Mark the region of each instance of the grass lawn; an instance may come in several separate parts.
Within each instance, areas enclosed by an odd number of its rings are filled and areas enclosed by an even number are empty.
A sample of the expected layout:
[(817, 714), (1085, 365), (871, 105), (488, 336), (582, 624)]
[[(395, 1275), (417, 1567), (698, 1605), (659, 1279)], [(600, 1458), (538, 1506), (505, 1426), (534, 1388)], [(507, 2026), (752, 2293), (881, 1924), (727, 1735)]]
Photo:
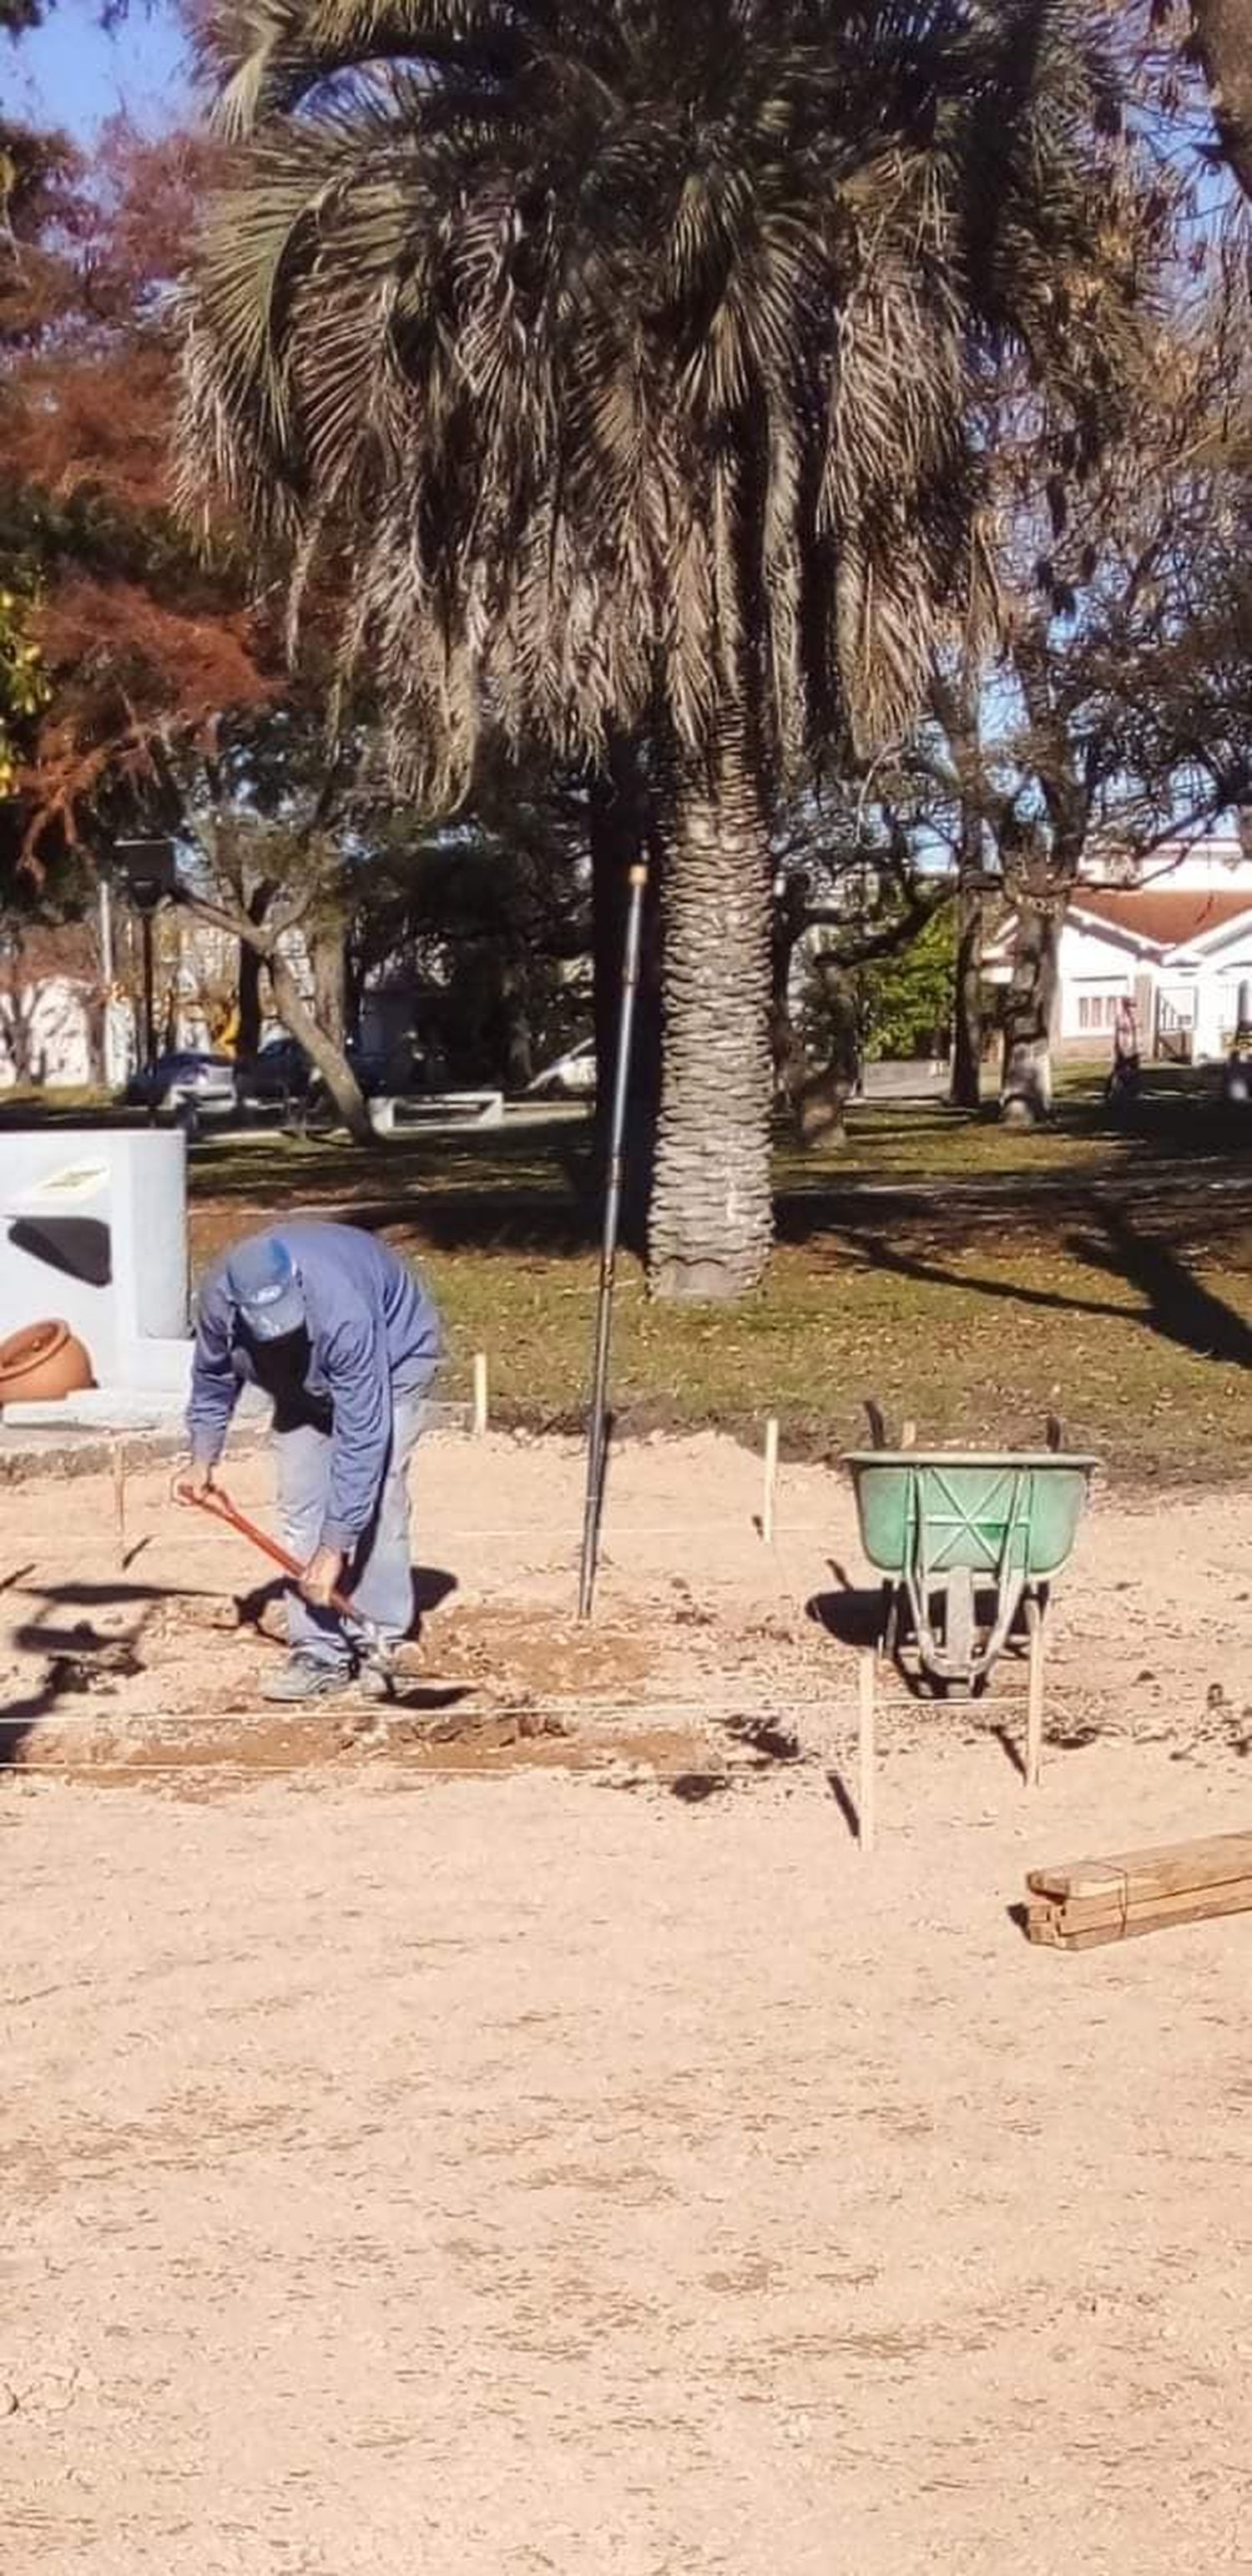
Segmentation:
[[(751, 1434), (769, 1411), (782, 1417), (785, 1443), (808, 1451), (840, 1448), (861, 1438), (865, 1395), (916, 1421), (920, 1439), (1035, 1442), (1049, 1407), (1063, 1413), (1072, 1443), (1092, 1446), (1115, 1475), (1226, 1480), (1252, 1471), (1252, 1141), (1194, 1084), (1161, 1080), (1149, 1088), (1131, 1128), (1112, 1125), (1093, 1086), (1067, 1089), (1052, 1129), (1026, 1138), (934, 1105), (874, 1104), (854, 1112), (849, 1145), (839, 1156), (778, 1155), (779, 1244), (765, 1289), (735, 1312), (650, 1306), (636, 1260), (622, 1257), (612, 1377), (619, 1421), (632, 1428), (718, 1423)], [(198, 1146), (193, 1158), (193, 1248), (197, 1262), (277, 1209), (320, 1208), (374, 1225), (424, 1264), (447, 1318), (451, 1351), (447, 1392), (467, 1393), (472, 1352), (490, 1353), (493, 1412), (532, 1427), (575, 1422), (585, 1398), (597, 1272), (596, 1217), (583, 1123), (567, 1118), (515, 1132), (394, 1143), (367, 1157), (340, 1143), (226, 1134)]]

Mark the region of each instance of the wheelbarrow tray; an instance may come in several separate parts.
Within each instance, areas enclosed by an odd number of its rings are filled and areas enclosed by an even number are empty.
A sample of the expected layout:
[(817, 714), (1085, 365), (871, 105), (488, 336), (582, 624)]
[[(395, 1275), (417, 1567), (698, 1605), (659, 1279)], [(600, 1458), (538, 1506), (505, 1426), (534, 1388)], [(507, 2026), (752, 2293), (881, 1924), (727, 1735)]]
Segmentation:
[(845, 1456), (856, 1494), (862, 1544), (871, 1565), (898, 1582), (921, 1563), (931, 1578), (961, 1569), (1001, 1578), (1010, 1572), (1033, 1584), (1045, 1582), (1065, 1564), (1072, 1549), (1096, 1460), (1089, 1456), (1048, 1452), (873, 1450)]

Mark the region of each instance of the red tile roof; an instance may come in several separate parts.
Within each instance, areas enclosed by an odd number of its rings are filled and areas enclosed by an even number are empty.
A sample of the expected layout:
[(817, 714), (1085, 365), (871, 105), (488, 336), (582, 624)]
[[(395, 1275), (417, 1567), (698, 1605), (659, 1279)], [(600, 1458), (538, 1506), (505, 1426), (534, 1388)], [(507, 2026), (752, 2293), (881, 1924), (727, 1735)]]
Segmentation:
[(1164, 951), (1191, 944), (1246, 915), (1252, 915), (1252, 891), (1152, 888), (1137, 890), (1096, 891), (1078, 887), (1072, 900), (1071, 911), (1128, 933)]

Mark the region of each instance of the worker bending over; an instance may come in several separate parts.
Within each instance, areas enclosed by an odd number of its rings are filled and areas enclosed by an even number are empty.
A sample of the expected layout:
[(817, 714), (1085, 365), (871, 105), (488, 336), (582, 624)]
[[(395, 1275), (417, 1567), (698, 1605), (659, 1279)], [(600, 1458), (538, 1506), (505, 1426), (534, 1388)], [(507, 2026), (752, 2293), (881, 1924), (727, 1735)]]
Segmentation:
[[(288, 1660), (262, 1687), (266, 1700), (296, 1702), (341, 1690), (355, 1673), (364, 1696), (379, 1702), (392, 1695), (392, 1651), (412, 1624), (412, 1588), (407, 1472), (442, 1349), (436, 1307), (410, 1267), (371, 1235), (340, 1224), (296, 1221), (277, 1225), (238, 1244), (210, 1270), (201, 1287), (188, 1417), (192, 1492), (209, 1491), (243, 1384), (256, 1383), (272, 1400), (279, 1503), (286, 1545), (304, 1566), (298, 1589), (288, 1590)], [(343, 1622), (329, 1605), (336, 1589), (349, 1593), (369, 1627), (368, 1636)]]

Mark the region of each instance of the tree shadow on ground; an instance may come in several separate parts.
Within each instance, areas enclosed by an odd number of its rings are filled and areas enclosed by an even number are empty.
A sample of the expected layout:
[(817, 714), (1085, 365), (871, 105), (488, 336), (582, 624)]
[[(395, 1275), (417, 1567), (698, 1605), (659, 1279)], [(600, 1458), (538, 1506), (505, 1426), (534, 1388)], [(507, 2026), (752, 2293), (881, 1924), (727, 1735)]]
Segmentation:
[(312, 1192), (292, 1193), (262, 1212), (255, 1197), (237, 1196), (239, 1222), (224, 1222), (221, 1203), (192, 1208), (198, 1246), (213, 1255), (252, 1229), (296, 1217), (346, 1224), (368, 1233), (410, 1233), (416, 1252), (560, 1258), (588, 1255), (600, 1245), (601, 1211), (593, 1195), (531, 1194), (497, 1186), (474, 1192), (427, 1190), (415, 1185), (411, 1191), (383, 1197), (315, 1196)]
[(1148, 1232), (1136, 1226), (1125, 1208), (1103, 1203), (1089, 1209), (1090, 1229), (1065, 1235), (1058, 1249), (1087, 1268), (1124, 1281), (1144, 1302), (1139, 1310), (1118, 1302), (954, 1268), (944, 1262), (899, 1249), (879, 1234), (860, 1228), (854, 1238), (858, 1248), (874, 1266), (917, 1283), (958, 1289), (1010, 1305), (1138, 1324), (1200, 1357), (1252, 1366), (1252, 1329), (1232, 1307), (1197, 1280), (1178, 1243), (1165, 1231)]
[(590, 1125), (555, 1121), (552, 1126), (450, 1137), (395, 1140), (368, 1148), (350, 1148), (334, 1137), (321, 1144), (238, 1143), (226, 1138), (205, 1148), (193, 1166), (196, 1197), (201, 1205), (254, 1207), (261, 1203), (330, 1214), (336, 1207), (352, 1211), (354, 1222), (396, 1223), (423, 1218), (427, 1210), (463, 1211), (476, 1226), (491, 1212), (499, 1224), (548, 1214), (556, 1221), (597, 1198), (595, 1137)]
[[(200, 1200), (193, 1212), (199, 1243), (215, 1251), (252, 1226), (297, 1214), (351, 1225), (368, 1232), (410, 1233), (417, 1252), (571, 1259), (595, 1254), (601, 1241), (602, 1207), (596, 1187), (583, 1174), (566, 1189), (533, 1190), (496, 1179), (474, 1189), (415, 1185), (384, 1196), (343, 1194), (341, 1174), (339, 1192), (320, 1198), (312, 1187), (282, 1194), (263, 1216), (255, 1195), (230, 1194), (228, 1204), (239, 1209), (238, 1224), (226, 1217), (226, 1195)], [(1008, 1181), (994, 1189), (953, 1179), (919, 1185), (836, 1181), (802, 1194), (784, 1190), (775, 1201), (776, 1240), (784, 1248), (837, 1254), (848, 1241), (887, 1266), (911, 1234), (956, 1246), (995, 1236), (1031, 1249), (1042, 1241), (1058, 1243), (1065, 1231), (1120, 1205), (1115, 1194), (1069, 1176), (1015, 1189)], [(1252, 1221), (1252, 1185), (1221, 1214), (1227, 1227)], [(625, 1248), (643, 1255), (643, 1241), (638, 1226), (621, 1233)], [(1039, 1293), (1038, 1303), (1065, 1303)], [(1161, 1204), (1170, 1196), (1162, 1183)]]
[[(1190, 1156), (1184, 1168), (1147, 1161), (1138, 1172), (1118, 1168), (1045, 1169), (1035, 1173), (835, 1176), (806, 1188), (783, 1187), (774, 1201), (777, 1241), (801, 1249), (827, 1235), (858, 1235), (867, 1227), (915, 1231), (953, 1241), (974, 1239), (991, 1229), (1034, 1242), (1108, 1206), (1120, 1208), (1134, 1196), (1154, 1212), (1173, 1210), (1180, 1222), (1202, 1206), (1206, 1226), (1216, 1217), (1227, 1228), (1252, 1220), (1252, 1170), (1222, 1161), (1223, 1179), (1218, 1182)], [(1215, 1209), (1213, 1190), (1222, 1190), (1221, 1205)]]
[[(66, 1700), (81, 1696), (94, 1700), (113, 1696), (120, 1681), (144, 1671), (143, 1642), (148, 1624), (164, 1600), (191, 1598), (187, 1586), (73, 1582), (37, 1589), (38, 1611), (14, 1630), (13, 1645), (20, 1654), (39, 1659), (43, 1668), (27, 1693), (0, 1706), (0, 1770), (22, 1769), (42, 1723), (59, 1711)], [(401, 1714), (435, 1716), (450, 1712), (473, 1694), (468, 1685), (427, 1683), (415, 1676), (397, 1691), (395, 1705)], [(437, 1606), (458, 1588), (456, 1577), (438, 1568), (413, 1568), (414, 1636), (419, 1635), (422, 1613)], [(276, 1581), (234, 1601), (239, 1621), (260, 1628), (266, 1606), (281, 1602), (286, 1586)], [(114, 1608), (120, 1603), (138, 1604), (138, 1614), (126, 1627), (101, 1629), (84, 1613), (101, 1604)], [(5, 1580), (4, 1590), (24, 1591), (28, 1566)], [(195, 1597), (215, 1601), (221, 1594), (197, 1588)]]
[[(16, 1628), (12, 1642), (19, 1653), (42, 1658), (43, 1672), (27, 1694), (0, 1707), (0, 1767), (19, 1768), (27, 1745), (42, 1721), (54, 1713), (68, 1697), (111, 1695), (119, 1680), (142, 1669), (141, 1645), (147, 1625), (164, 1598), (177, 1597), (176, 1587), (122, 1583), (69, 1583), (38, 1590), (39, 1612)], [(83, 1612), (106, 1602), (111, 1608), (123, 1603), (138, 1605), (136, 1618), (126, 1627), (100, 1631), (86, 1615), (67, 1621), (56, 1613)], [(11, 1588), (26, 1591), (24, 1582)]]
[(1076, 1259), (1125, 1279), (1143, 1298), (1147, 1312), (1141, 1319), (1160, 1336), (1198, 1355), (1246, 1367), (1252, 1364), (1252, 1329), (1229, 1304), (1200, 1282), (1169, 1238), (1136, 1229), (1124, 1210), (1101, 1210), (1099, 1233), (1070, 1237), (1065, 1247)]
[(1125, 1322), (1140, 1319), (1122, 1303), (1082, 1297), (1058, 1290), (1043, 1290), (1016, 1279), (999, 1279), (955, 1269), (917, 1253), (905, 1253), (887, 1242), (881, 1235), (862, 1230), (855, 1235), (856, 1244), (873, 1266), (920, 1284), (954, 1288), (1010, 1304), (1045, 1310), (1077, 1313)]
[[(598, 1244), (602, 1213), (601, 1172), (594, 1121), (554, 1117), (540, 1126), (394, 1138), (362, 1151), (333, 1136), (294, 1146), (289, 1138), (207, 1138), (193, 1161), (194, 1215), (199, 1247), (212, 1251), (267, 1215), (299, 1210), (373, 1230), (411, 1231), (414, 1246), (442, 1253), (523, 1254), (560, 1258), (592, 1253)], [(1108, 1153), (1078, 1165), (1023, 1158), (1009, 1166), (932, 1169), (937, 1139), (964, 1125), (973, 1133), (990, 1122), (927, 1103), (887, 1114), (875, 1105), (845, 1167), (799, 1154), (781, 1127), (777, 1140), (775, 1222), (780, 1243), (800, 1247), (823, 1235), (858, 1234), (866, 1223), (889, 1235), (919, 1227), (945, 1238), (994, 1226), (1037, 1237), (1081, 1220), (1102, 1192), (1160, 1187), (1162, 1202), (1207, 1190), (1212, 1156), (1224, 1159), (1231, 1196), (1246, 1192), (1252, 1209), (1252, 1127), (1230, 1128), (1204, 1099), (1171, 1096), (1144, 1106), (1136, 1130), (1113, 1120), (1096, 1097), (1066, 1102), (1057, 1129), (1084, 1153), (1106, 1144)], [(631, 1250), (643, 1249), (639, 1224), (623, 1229)], [(627, 1153), (628, 1182), (641, 1138), (631, 1137)]]

